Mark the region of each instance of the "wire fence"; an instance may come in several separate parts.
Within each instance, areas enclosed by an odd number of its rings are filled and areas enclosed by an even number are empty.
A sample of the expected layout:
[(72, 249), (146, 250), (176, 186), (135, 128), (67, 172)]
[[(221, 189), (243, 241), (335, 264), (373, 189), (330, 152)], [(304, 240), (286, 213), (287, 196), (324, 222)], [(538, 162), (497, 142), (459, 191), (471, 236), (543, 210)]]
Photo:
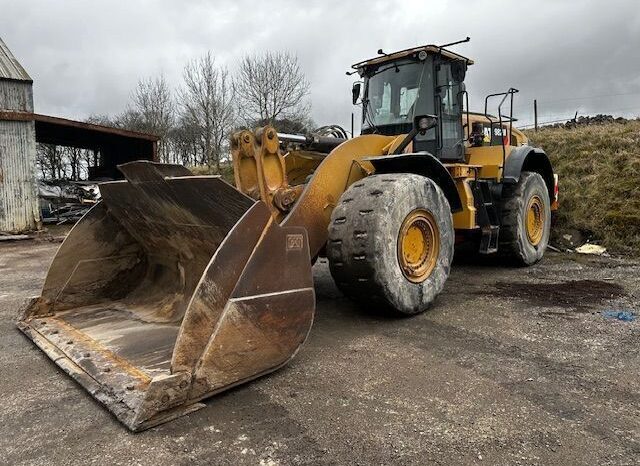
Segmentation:
[[(535, 99), (529, 104), (520, 104), (514, 106), (514, 113), (523, 113), (527, 116), (523, 119), (527, 123), (518, 125), (519, 129), (535, 128), (537, 126), (543, 126), (575, 120), (579, 115), (584, 116), (598, 114), (618, 115), (630, 118), (638, 117), (640, 114), (640, 105), (610, 108), (609, 105), (600, 105), (594, 104), (594, 101), (606, 98), (610, 99), (614, 98), (634, 96), (640, 96), (640, 92), (624, 92), (552, 99)], [(564, 113), (565, 112), (551, 114), (539, 111), (541, 103), (545, 107), (554, 107), (555, 105), (564, 102), (583, 102), (570, 112)], [(599, 109), (597, 111), (591, 110), (595, 108)]]

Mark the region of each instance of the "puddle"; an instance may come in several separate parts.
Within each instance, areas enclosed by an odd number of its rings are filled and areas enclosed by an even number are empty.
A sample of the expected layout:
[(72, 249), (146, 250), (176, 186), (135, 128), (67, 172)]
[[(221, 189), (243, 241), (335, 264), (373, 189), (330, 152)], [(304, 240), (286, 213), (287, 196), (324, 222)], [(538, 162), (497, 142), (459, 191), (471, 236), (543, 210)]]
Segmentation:
[(531, 304), (543, 307), (549, 307), (554, 306), (574, 309), (583, 312), (588, 311), (590, 307), (601, 304), (607, 300), (626, 295), (624, 288), (616, 283), (597, 280), (576, 280), (557, 283), (523, 283), (499, 282), (494, 285), (497, 291), (489, 291), (485, 293), (494, 295), (525, 300)]

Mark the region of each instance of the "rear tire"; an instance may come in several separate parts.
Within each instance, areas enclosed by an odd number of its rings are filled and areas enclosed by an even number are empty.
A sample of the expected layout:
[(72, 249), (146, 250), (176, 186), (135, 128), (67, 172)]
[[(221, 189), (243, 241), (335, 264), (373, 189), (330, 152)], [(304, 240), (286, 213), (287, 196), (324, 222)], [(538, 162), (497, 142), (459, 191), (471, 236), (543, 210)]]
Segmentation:
[(503, 198), (501, 211), (502, 221), (499, 237), (499, 252), (502, 257), (517, 265), (526, 266), (534, 264), (542, 258), (547, 246), (550, 232), (551, 216), (549, 193), (546, 185), (541, 175), (534, 172), (522, 172), (517, 185), (505, 185), (503, 189)]
[(331, 273), (339, 289), (347, 296), (359, 302), (407, 315), (417, 314), (426, 310), (443, 288), (449, 273), (454, 247), (454, 231), (450, 206), (442, 190), (430, 179), (415, 174), (387, 174), (369, 176), (351, 186), (341, 197), (331, 216), (327, 252)]

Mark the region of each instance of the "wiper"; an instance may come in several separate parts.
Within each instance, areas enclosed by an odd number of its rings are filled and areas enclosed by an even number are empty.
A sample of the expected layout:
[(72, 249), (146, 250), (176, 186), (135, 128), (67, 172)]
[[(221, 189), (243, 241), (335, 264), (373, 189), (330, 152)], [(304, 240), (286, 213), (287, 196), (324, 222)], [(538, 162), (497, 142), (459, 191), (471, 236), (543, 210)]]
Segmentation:
[(374, 131), (374, 133), (379, 133), (379, 131), (376, 125), (375, 125), (373, 116), (368, 112), (370, 112), (369, 99), (364, 99), (362, 100), (363, 110), (365, 120)]

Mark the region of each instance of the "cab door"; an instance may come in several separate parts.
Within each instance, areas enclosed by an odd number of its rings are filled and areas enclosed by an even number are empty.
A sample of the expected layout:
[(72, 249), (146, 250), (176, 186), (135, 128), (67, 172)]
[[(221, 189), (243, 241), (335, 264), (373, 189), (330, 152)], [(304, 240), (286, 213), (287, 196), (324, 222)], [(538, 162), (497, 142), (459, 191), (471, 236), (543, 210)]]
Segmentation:
[(438, 155), (440, 159), (451, 161), (464, 161), (464, 135), (462, 123), (462, 100), (464, 72), (466, 65), (463, 61), (437, 61), (435, 65), (436, 71), (435, 101), (438, 112), (439, 120), (437, 139), (438, 143)]

